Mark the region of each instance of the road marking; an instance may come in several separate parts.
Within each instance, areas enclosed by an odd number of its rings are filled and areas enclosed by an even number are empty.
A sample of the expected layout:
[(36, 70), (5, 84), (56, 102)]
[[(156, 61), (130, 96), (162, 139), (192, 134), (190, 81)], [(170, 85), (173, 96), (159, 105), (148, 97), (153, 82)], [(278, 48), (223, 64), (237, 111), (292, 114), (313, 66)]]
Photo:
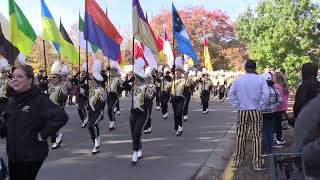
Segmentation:
[(222, 180), (232, 180), (234, 175), (234, 171), (237, 169), (232, 167), (233, 163), (233, 158), (231, 158), (228, 163), (227, 167), (226, 167), (222, 177)]

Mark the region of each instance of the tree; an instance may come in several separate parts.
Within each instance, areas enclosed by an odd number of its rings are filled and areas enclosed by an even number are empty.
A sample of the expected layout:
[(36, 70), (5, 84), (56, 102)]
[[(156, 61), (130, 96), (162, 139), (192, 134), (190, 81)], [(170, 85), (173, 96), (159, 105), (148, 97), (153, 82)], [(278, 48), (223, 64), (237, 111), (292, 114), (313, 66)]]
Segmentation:
[[(241, 58), (234, 59), (234, 57), (229, 55), (227, 49), (231, 47), (227, 45), (229, 45), (231, 41), (233, 45), (232, 49), (237, 46), (241, 48), (241, 44), (238, 43), (235, 38), (233, 25), (229, 17), (223, 12), (219, 10), (208, 10), (203, 7), (198, 6), (185, 9), (179, 10), (179, 14), (186, 27), (194, 47), (200, 61), (203, 62), (203, 36), (205, 35), (208, 40), (209, 53), (210, 53), (214, 69), (228, 69), (233, 68), (231, 61), (243, 61), (243, 56), (240, 52), (232, 52), (235, 53), (240, 53), (235, 56), (240, 57)], [(171, 11), (163, 9), (160, 14), (152, 17), (150, 24), (153, 29), (158, 36), (163, 37), (164, 28), (166, 28), (168, 35), (169, 40), (172, 40), (172, 18)]]
[(314, 33), (316, 21), (319, 17), (320, 9), (319, 4), (315, 4), (308, 0), (261, 0), (256, 9), (252, 10), (249, 8), (241, 15), (237, 18), (235, 26), (236, 35), (239, 40), (247, 45), (250, 57), (256, 60), (260, 71), (269, 66), (274, 65), (279, 68), (285, 68), (289, 82), (292, 85), (296, 84), (299, 79), (299, 72), (303, 63), (311, 61), (318, 63), (320, 52), (319, 54), (320, 41), (319, 34)]

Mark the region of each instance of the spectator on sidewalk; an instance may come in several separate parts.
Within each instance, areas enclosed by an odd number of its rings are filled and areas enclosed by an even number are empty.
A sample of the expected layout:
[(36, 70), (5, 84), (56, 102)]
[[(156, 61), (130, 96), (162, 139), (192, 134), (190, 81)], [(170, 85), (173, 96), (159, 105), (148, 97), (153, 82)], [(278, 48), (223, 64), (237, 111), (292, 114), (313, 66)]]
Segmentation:
[(265, 155), (270, 154), (272, 150), (273, 144), (273, 137), (274, 127), (275, 121), (277, 121), (276, 117), (277, 107), (282, 101), (282, 98), (279, 91), (275, 86), (272, 77), (271, 73), (268, 72), (261, 75), (263, 79), (265, 79), (269, 87), (269, 91), (270, 97), (266, 107), (262, 112), (263, 118), (262, 132), (263, 136), (262, 141), (262, 154)]
[(311, 177), (314, 179), (320, 179), (320, 160), (319, 162), (320, 156), (320, 113), (319, 109), (320, 101), (320, 90), (317, 95), (304, 107), (298, 115), (295, 126), (295, 135), (294, 133), (295, 141), (294, 150), (302, 153), (303, 155), (306, 172), (306, 175)]
[(295, 96), (295, 101), (293, 109), (294, 117), (295, 118), (297, 118), (299, 113), (302, 109), (310, 100), (316, 96), (316, 92), (318, 91), (320, 87), (320, 83), (317, 79), (318, 67), (319, 66), (315, 64), (310, 62), (308, 63), (303, 64), (302, 69), (302, 78), (303, 80), (300, 86), (299, 86)]
[(234, 166), (239, 167), (244, 159), (245, 155), (245, 150), (249, 129), (253, 140), (253, 158), (252, 162), (254, 170), (258, 171), (263, 170), (262, 166), (261, 153), (261, 133), (262, 115), (261, 110), (265, 109), (270, 97), (269, 88), (266, 81), (256, 73), (256, 62), (253, 60), (246, 60), (245, 67), (246, 73), (236, 80), (234, 82), (231, 87), (228, 95), (230, 101), (232, 105), (238, 112), (235, 153), (234, 156)]
[(282, 119), (283, 115), (286, 115), (286, 112), (288, 108), (288, 101), (289, 93), (288, 84), (284, 76), (281, 72), (277, 72), (274, 74), (274, 78), (275, 86), (280, 93), (282, 100), (282, 102), (278, 105), (277, 109), (276, 118), (274, 129), (274, 131), (276, 135), (276, 141), (274, 147), (278, 147), (281, 148), (284, 143), (285, 145), (285, 141), (282, 138)]

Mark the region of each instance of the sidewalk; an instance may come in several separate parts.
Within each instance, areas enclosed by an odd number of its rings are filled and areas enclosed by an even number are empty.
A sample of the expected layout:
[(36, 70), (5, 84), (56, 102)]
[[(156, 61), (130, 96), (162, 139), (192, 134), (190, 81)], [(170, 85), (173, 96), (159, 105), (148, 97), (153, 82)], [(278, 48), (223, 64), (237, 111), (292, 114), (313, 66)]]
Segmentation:
[(236, 123), (234, 121), (234, 123), (230, 128), (224, 137), (224, 138), (215, 150), (210, 155), (199, 171), (195, 176), (196, 177), (192, 180), (217, 180), (221, 179), (221, 175), (225, 172), (225, 168), (228, 164), (231, 157), (232, 157), (235, 140), (236, 127)]

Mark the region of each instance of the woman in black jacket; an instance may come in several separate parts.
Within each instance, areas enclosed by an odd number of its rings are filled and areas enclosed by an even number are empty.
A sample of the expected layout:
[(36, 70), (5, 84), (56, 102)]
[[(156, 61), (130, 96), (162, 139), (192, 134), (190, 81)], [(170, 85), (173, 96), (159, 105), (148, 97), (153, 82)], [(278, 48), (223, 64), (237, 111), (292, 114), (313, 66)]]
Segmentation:
[(60, 128), (66, 124), (68, 117), (64, 111), (56, 105), (37, 88), (33, 85), (34, 75), (31, 67), (27, 66), (16, 67), (13, 73), (12, 80), (10, 83), (15, 92), (12, 99), (9, 102), (5, 110), (3, 117), (3, 123), (0, 123), (0, 131), (1, 137), (6, 137), (7, 141), (7, 152), (9, 164), (9, 174), (11, 180), (34, 180), (42, 164), (48, 155), (48, 144), (46, 140), (49, 136), (57, 132)]

